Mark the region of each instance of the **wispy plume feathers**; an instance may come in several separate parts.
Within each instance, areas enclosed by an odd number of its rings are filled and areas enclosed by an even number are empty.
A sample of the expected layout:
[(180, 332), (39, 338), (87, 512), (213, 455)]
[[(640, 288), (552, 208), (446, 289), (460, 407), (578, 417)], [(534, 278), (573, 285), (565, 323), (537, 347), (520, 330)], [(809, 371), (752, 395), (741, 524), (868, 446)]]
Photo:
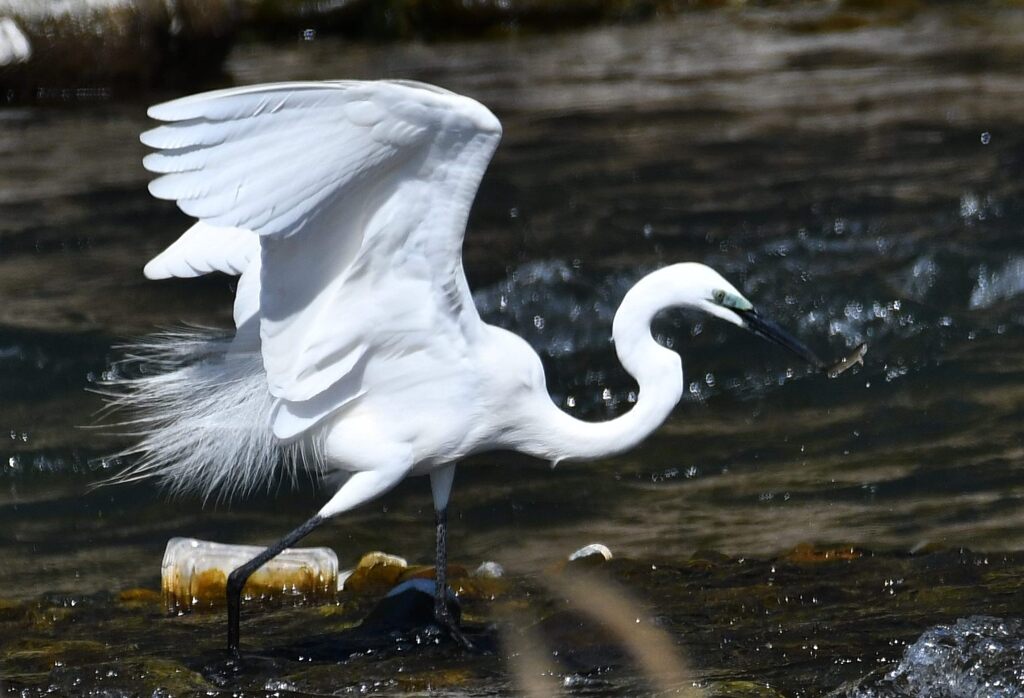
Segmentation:
[(98, 484), (112, 484), (155, 478), (173, 494), (198, 493), (207, 499), (225, 500), (250, 493), (261, 486), (270, 487), (282, 473), (293, 481), (305, 464), (315, 468), (321, 462), (316, 434), (292, 443), (282, 443), (274, 437), (268, 421), (274, 398), (269, 394), (258, 346), (246, 347), (227, 333), (202, 328), (163, 332), (122, 348), (126, 357), (113, 367), (114, 376), (103, 382), (97, 390), (109, 400), (105, 414), (117, 414), (121, 420), (110, 426), (124, 434), (138, 439), (138, 443), (115, 456), (135, 461), (122, 472)]

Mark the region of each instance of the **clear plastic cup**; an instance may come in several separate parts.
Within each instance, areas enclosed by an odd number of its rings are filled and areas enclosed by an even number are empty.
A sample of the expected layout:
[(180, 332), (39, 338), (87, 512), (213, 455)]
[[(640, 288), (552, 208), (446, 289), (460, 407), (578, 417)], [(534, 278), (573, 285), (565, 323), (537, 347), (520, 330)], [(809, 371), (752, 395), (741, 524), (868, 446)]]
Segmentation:
[[(168, 541), (162, 564), (162, 589), (165, 606), (171, 614), (225, 607), (226, 579), (231, 571), (263, 551), (263, 547), (225, 544), (188, 538), (174, 538)], [(338, 583), (338, 559), (333, 550), (321, 547), (287, 549), (265, 564), (249, 578), (243, 591), (243, 599), (286, 604), (334, 602), (336, 598)]]

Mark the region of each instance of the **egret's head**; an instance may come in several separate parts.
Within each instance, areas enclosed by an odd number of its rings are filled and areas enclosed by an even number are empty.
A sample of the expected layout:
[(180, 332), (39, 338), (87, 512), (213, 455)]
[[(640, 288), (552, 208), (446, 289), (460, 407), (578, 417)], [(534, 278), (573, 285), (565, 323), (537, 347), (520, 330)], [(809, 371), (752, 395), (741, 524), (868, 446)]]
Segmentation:
[(810, 349), (777, 324), (759, 314), (751, 302), (715, 270), (700, 264), (691, 263), (675, 265), (685, 278), (686, 302), (681, 304), (691, 306), (746, 329), (761, 337), (785, 348), (817, 368), (824, 365)]

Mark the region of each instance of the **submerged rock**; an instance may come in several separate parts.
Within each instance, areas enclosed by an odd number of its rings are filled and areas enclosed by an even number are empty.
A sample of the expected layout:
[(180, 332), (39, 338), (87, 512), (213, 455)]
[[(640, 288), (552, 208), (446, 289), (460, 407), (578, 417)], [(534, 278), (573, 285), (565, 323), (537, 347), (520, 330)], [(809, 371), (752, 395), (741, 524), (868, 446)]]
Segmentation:
[(706, 698), (784, 698), (783, 694), (776, 691), (766, 684), (742, 680), (730, 680), (719, 682), (710, 682), (704, 694)]
[(560, 609), (552, 612), (541, 620), (532, 630), (542, 641), (564, 671), (590, 673), (602, 667), (618, 667), (627, 663), (629, 658), (618, 636), (601, 623), (578, 611), (571, 609)]
[(864, 552), (852, 546), (844, 546), (828, 548), (817, 547), (808, 543), (802, 543), (797, 545), (782, 558), (789, 562), (802, 563), (815, 563), (853, 560), (863, 556)]
[[(404, 582), (393, 588), (370, 612), (361, 624), (362, 629), (384, 630), (404, 630), (426, 626), (434, 622), (434, 599), (435, 585), (433, 580), (416, 578)], [(461, 608), (456, 597), (449, 588), (447, 592), (447, 606), (457, 624), (461, 617)]]
[(124, 604), (142, 606), (158, 606), (164, 599), (161, 593), (151, 589), (139, 588), (134, 588), (121, 591), (118, 595), (118, 601)]

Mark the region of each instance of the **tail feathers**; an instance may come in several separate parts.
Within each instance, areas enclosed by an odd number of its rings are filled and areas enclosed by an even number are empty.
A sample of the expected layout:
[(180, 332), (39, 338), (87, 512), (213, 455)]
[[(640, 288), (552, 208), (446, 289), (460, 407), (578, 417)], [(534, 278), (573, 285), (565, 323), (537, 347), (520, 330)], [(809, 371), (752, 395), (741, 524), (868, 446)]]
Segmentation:
[(198, 492), (206, 499), (228, 500), (274, 484), (282, 473), (294, 481), (305, 467), (320, 468), (319, 447), (315, 434), (291, 443), (281, 443), (271, 432), (270, 415), (273, 404), (258, 351), (239, 351), (230, 334), (206, 330), (185, 330), (159, 334), (123, 348), (127, 357), (113, 368), (112, 376), (98, 388), (108, 400), (107, 413), (125, 414), (124, 419), (111, 425), (139, 441), (115, 456), (135, 461), (123, 471), (97, 484), (104, 485), (155, 478), (173, 494)]

